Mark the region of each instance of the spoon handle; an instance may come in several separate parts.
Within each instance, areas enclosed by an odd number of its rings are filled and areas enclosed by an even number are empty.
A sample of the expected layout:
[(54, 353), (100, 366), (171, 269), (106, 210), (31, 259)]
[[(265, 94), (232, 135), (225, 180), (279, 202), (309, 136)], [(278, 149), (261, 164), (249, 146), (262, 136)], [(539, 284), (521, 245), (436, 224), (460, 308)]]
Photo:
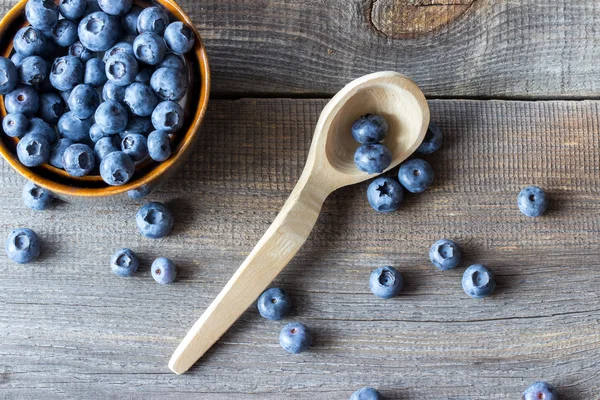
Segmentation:
[(315, 225), (324, 201), (331, 192), (321, 181), (313, 178), (309, 171), (305, 171), (298, 183), (275, 220), (246, 259), (219, 294), (193, 326), (175, 351), (169, 363), (169, 368), (178, 375), (186, 372), (229, 328), (257, 298), (283, 269), (293, 257), (304, 243)]

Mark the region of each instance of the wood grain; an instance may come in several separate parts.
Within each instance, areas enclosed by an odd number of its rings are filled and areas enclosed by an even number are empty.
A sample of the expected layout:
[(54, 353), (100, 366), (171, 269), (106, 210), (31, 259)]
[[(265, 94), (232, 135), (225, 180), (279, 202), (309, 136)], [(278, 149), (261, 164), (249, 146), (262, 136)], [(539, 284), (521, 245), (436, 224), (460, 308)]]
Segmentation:
[[(41, 261), (27, 266), (17, 266), (0, 256), (0, 397), (8, 399), (66, 398), (71, 399), (347, 399), (352, 391), (367, 384), (377, 387), (390, 399), (514, 399), (533, 380), (544, 379), (559, 385), (561, 398), (572, 400), (596, 400), (600, 391), (600, 246), (598, 242), (600, 202), (600, 102), (431, 101), (432, 119), (440, 123), (446, 140), (441, 152), (428, 158), (437, 174), (434, 186), (422, 195), (408, 195), (400, 212), (383, 216), (371, 210), (365, 198), (366, 183), (339, 190), (328, 199), (310, 239), (276, 282), (294, 296), (293, 316), (279, 323), (262, 320), (254, 308), (248, 311), (194, 369), (179, 377), (168, 371), (167, 360), (187, 329), (210, 303), (273, 220), (300, 175), (317, 118), (326, 101), (267, 99), (212, 102), (198, 150), (178, 177), (149, 198), (166, 202), (177, 215), (173, 236), (156, 242), (142, 238), (135, 230), (136, 203), (107, 207), (59, 204), (51, 211), (38, 213), (25, 209), (19, 200), (22, 182), (0, 161), (0, 233), (21, 225), (35, 229), (45, 241)], [(482, 301), (471, 300), (461, 291), (460, 278), (465, 265), (476, 261), (486, 264), (499, 275), (496, 295)], [(370, 270), (385, 264), (397, 267), (407, 278), (402, 296), (388, 301), (377, 300), (367, 289)], [(276, 338), (285, 321), (301, 320), (314, 330), (315, 346), (307, 354), (292, 356), (280, 349)], [(466, 260), (457, 270), (439, 272), (428, 263), (428, 246), (441, 236), (455, 239), (464, 247)], [(514, 202), (520, 187), (537, 183), (549, 191), (552, 203), (546, 217), (534, 220), (521, 216)], [(125, 245), (138, 252), (144, 264), (132, 279), (114, 277), (107, 266), (112, 252)], [(147, 266), (156, 256), (171, 256), (179, 266), (178, 283), (164, 287), (154, 283)]]

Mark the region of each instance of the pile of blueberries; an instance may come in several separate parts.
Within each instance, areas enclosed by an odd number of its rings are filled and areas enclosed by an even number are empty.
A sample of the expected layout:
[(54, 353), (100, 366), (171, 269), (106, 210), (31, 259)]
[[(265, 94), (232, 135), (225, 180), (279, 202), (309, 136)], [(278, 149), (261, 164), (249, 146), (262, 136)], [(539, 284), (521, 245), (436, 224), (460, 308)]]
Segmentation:
[(7, 136), (19, 138), (17, 157), (24, 166), (34, 167), (47, 163), (77, 178), (98, 172), (107, 184), (115, 186), (127, 184), (134, 175), (136, 164), (148, 159), (161, 163), (171, 156), (171, 138), (184, 124), (184, 111), (180, 104), (188, 89), (188, 73), (184, 55), (195, 46), (194, 31), (182, 22), (170, 22), (167, 12), (157, 5), (143, 9), (129, 0), (61, 0), (58, 6), (51, 0), (29, 0), (26, 6), (26, 17), (30, 24), (19, 30), (14, 38), (14, 53), (10, 59), (0, 57), (0, 89), (8, 114), (2, 122), (3, 131)]

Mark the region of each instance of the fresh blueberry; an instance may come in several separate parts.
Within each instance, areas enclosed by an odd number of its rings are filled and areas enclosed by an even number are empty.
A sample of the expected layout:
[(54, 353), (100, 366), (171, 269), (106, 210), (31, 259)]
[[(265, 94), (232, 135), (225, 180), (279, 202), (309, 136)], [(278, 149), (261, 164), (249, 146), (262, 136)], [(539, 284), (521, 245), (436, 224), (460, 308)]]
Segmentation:
[(78, 20), (84, 16), (86, 9), (87, 4), (86, 0), (61, 0), (59, 4), (59, 10), (61, 15), (70, 20)]
[(128, 191), (127, 194), (131, 199), (135, 200), (140, 199), (145, 197), (151, 193), (153, 188), (152, 186), (148, 184), (144, 184), (137, 188)]
[(157, 106), (152, 114), (152, 121), (153, 125), (156, 130), (163, 130), (169, 133), (177, 132), (183, 126), (184, 118), (184, 111), (179, 104), (171, 101), (164, 101)]
[(70, 46), (68, 52), (69, 55), (78, 58), (84, 65), (88, 61), (96, 57), (96, 53), (86, 48), (81, 42), (77, 41)]
[(174, 223), (174, 219), (172, 214), (162, 203), (152, 202), (141, 207), (138, 211), (136, 217), (136, 222), (140, 233), (145, 237), (155, 239), (162, 238), (168, 235), (171, 231)]
[(3, 131), (10, 137), (15, 137), (20, 138), (24, 136), (28, 128), (29, 123), (27, 118), (24, 114), (20, 113), (16, 113), (12, 114), (9, 114), (4, 118), (2, 123)]
[(68, 104), (69, 108), (74, 116), (80, 119), (89, 119), (95, 112), (100, 103), (100, 96), (93, 86), (84, 84), (80, 84), (73, 89), (69, 97)]
[(384, 266), (373, 271), (370, 276), (370, 288), (374, 295), (383, 299), (388, 299), (397, 296), (402, 289), (404, 281), (401, 273), (391, 266)]
[(117, 85), (117, 84), (111, 81), (107, 81), (103, 88), (102, 93), (102, 97), (103, 101), (111, 101), (120, 102), (120, 103), (124, 101), (125, 93), (125, 87)]
[(13, 61), (4, 57), (0, 57), (0, 95), (4, 95), (10, 92), (15, 88), (18, 83), (19, 79), (19, 75), (18, 70)]
[(89, 138), (89, 131), (94, 122), (92, 117), (84, 120), (79, 119), (71, 112), (66, 112), (60, 117), (57, 127), (61, 137), (67, 138), (75, 142), (86, 142)]
[(171, 283), (175, 280), (177, 272), (175, 264), (171, 260), (167, 258), (162, 257), (157, 259), (152, 263), (151, 270), (152, 276), (157, 283), (162, 284), (167, 284)]
[(78, 84), (83, 83), (84, 73), (84, 67), (81, 61), (77, 57), (71, 56), (63, 56), (65, 57), (60, 57), (55, 60), (50, 72), (50, 80), (53, 86), (60, 91), (70, 91)]
[(115, 145), (113, 137), (107, 136), (102, 138), (95, 143), (94, 150), (95, 155), (98, 163), (101, 163), (105, 156), (111, 153), (120, 151), (120, 149)]
[(41, 118), (47, 123), (55, 125), (59, 121), (60, 117), (64, 114), (65, 110), (65, 106), (61, 97), (61, 96), (55, 93), (44, 93), (39, 96), (39, 106), (38, 113)]
[(66, 104), (68, 103), (68, 99), (72, 90), (72, 89), (68, 90), (59, 92), (59, 96), (60, 94), (62, 101), (63, 99), (64, 104)]
[(112, 134), (118, 133), (126, 128), (128, 121), (128, 116), (127, 111), (123, 105), (114, 101), (106, 101), (98, 107), (95, 113), (95, 117), (96, 123), (105, 133)]
[(62, 160), (64, 153), (68, 147), (75, 143), (69, 139), (61, 138), (52, 146), (50, 153), (49, 159), (49, 163), (53, 166), (60, 169), (64, 168)]
[(159, 100), (152, 88), (148, 85), (138, 82), (134, 82), (126, 88), (124, 102), (126, 104), (133, 115), (145, 117), (150, 116), (158, 104)]
[(137, 35), (138, 33), (137, 28), (137, 24), (138, 18), (143, 9), (139, 6), (133, 5), (129, 12), (125, 14), (122, 18), (122, 24), (124, 29), (128, 34), (133, 35)]
[(422, 154), (431, 154), (435, 152), (441, 148), (443, 140), (442, 132), (438, 125), (432, 122), (430, 122), (427, 132), (423, 141), (416, 151)]
[(543, 215), (547, 208), (548, 202), (545, 191), (541, 188), (537, 186), (528, 186), (521, 190), (518, 197), (518, 205), (521, 212), (526, 216), (534, 218)]
[(119, 86), (127, 86), (134, 82), (138, 72), (138, 63), (135, 57), (127, 53), (119, 53), (108, 58), (105, 67), (105, 72), (108, 80)]
[(57, 24), (59, 16), (59, 11), (58, 7), (53, 0), (29, 0), (26, 5), (25, 9), (26, 17), (30, 24), (35, 28), (44, 31), (49, 30)]
[(81, 177), (89, 174), (95, 166), (95, 157), (93, 152), (88, 145), (77, 143), (68, 147), (64, 152), (62, 162), (63, 162), (63, 166), (66, 172), (75, 177)]
[[(10, 59), (16, 67), (18, 67), (26, 57), (17, 52), (15, 52), (11, 57)], [(5, 93), (0, 93), (0, 94), (4, 94)], [(0, 56), (0, 60), (2, 59)], [(1, 64), (1, 60), (0, 62)]]
[(154, 72), (155, 71), (149, 68), (145, 68), (140, 70), (136, 76), (135, 81), (141, 83), (149, 85), (151, 80), (151, 78)]
[(43, 136), (48, 142), (48, 143), (52, 144), (58, 140), (57, 134), (53, 127), (43, 120), (39, 118), (31, 118), (28, 122), (28, 127), (25, 133), (25, 135), (31, 134)]
[(258, 310), (261, 316), (269, 320), (280, 320), (287, 316), (291, 309), (291, 300), (288, 294), (280, 288), (270, 288), (263, 292), (259, 298), (257, 304)]
[(131, 133), (122, 139), (121, 145), (121, 149), (125, 154), (129, 155), (134, 162), (138, 162), (144, 160), (148, 156), (148, 152), (147, 141), (146, 137), (140, 134)]
[(387, 147), (382, 144), (366, 144), (359, 147), (356, 151), (354, 157), (354, 161), (359, 170), (371, 174), (383, 172), (391, 164), (392, 158), (392, 153)]
[(193, 30), (182, 22), (178, 21), (170, 24), (166, 29), (164, 34), (164, 38), (168, 48), (172, 52), (176, 54), (184, 54), (189, 52), (194, 46), (195, 38)]
[(19, 76), (19, 80), (21, 84), (32, 86), (36, 86), (40, 84), (46, 77), (48, 72), (48, 65), (46, 61), (42, 58), (38, 56), (29, 56), (23, 60), (21, 64), (18, 68)]
[(5, 95), (4, 101), (6, 110), (9, 114), (16, 113), (22, 113), (28, 116), (32, 116), (39, 110), (39, 96), (36, 90), (30, 86), (24, 85), (22, 86), (18, 86), (12, 91)]
[(124, 41), (116, 44), (104, 53), (103, 60), (106, 63), (110, 57), (114, 56), (118, 54), (125, 53), (134, 56), (133, 49), (133, 45), (128, 42)]
[(474, 264), (465, 270), (462, 280), (462, 287), (466, 294), (473, 298), (481, 298), (489, 296), (494, 290), (496, 286), (495, 277), (491, 270), (480, 264)]
[(169, 19), (168, 15), (162, 8), (158, 7), (147, 7), (139, 14), (137, 22), (137, 30), (140, 34), (146, 32), (152, 32), (157, 34), (162, 35), (169, 24)]
[(182, 56), (171, 53), (168, 53), (164, 58), (162, 62), (157, 65), (157, 68), (171, 68), (176, 69), (185, 74), (187, 69), (186, 65), (185, 60)]
[(151, 78), (150, 84), (152, 88), (158, 95), (161, 99), (178, 102), (180, 100), (184, 97), (188, 89), (188, 76), (176, 69), (170, 68), (160, 68), (154, 72)]
[(84, 14), (86, 16), (96, 12), (102, 11), (99, 5), (97, 0), (86, 0), (86, 10)]
[(42, 32), (30, 26), (26, 26), (18, 31), (14, 37), (13, 44), (15, 51), (26, 57), (33, 55), (43, 55), (48, 41)]
[(23, 189), (22, 196), (25, 205), (29, 208), (35, 210), (44, 210), (48, 209), (51, 205), (54, 199), (53, 195), (47, 190), (34, 184), (33, 182), (27, 182)]
[(52, 29), (51, 33), (53, 39), (56, 44), (62, 47), (69, 47), (75, 43), (78, 39), (77, 32), (77, 25), (73, 21), (66, 19), (61, 19), (56, 26)]
[(33, 261), (39, 257), (41, 250), (41, 242), (37, 234), (30, 229), (24, 228), (16, 229), (11, 232), (6, 242), (5, 248), (7, 256), (14, 262), (21, 264), (26, 264)]
[(153, 126), (150, 118), (144, 117), (134, 117), (129, 119), (126, 129), (121, 133), (121, 139), (131, 133), (138, 133), (146, 136), (153, 130)]
[(134, 54), (137, 59), (142, 62), (149, 65), (157, 65), (162, 61), (166, 53), (166, 47), (164, 39), (156, 33), (150, 32), (145, 32), (136, 37), (133, 43)]
[(171, 142), (169, 136), (167, 132), (161, 130), (157, 130), (150, 133), (147, 140), (148, 152), (153, 161), (160, 162), (166, 161), (170, 157), (172, 153)]
[(523, 393), (522, 400), (558, 400), (558, 394), (556, 390), (553, 386), (546, 382), (539, 381), (534, 383)]
[(387, 121), (383, 117), (378, 115), (367, 114), (360, 117), (353, 125), (351, 129), (352, 135), (357, 142), (364, 144), (373, 144), (381, 142), (386, 136), (388, 129)]
[(48, 160), (50, 151), (50, 145), (47, 139), (40, 135), (32, 134), (28, 134), (21, 138), (17, 146), (17, 156), (22, 164), (27, 167), (33, 167), (38, 166), (44, 163)]
[(95, 124), (90, 127), (89, 134), (90, 139), (93, 143), (97, 143), (100, 139), (111, 135), (103, 132), (101, 128), (96, 124)]
[(364, 387), (366, 388), (362, 388), (355, 392), (351, 395), (350, 400), (382, 400), (384, 399), (382, 395), (375, 389), (374, 388)]
[(434, 173), (429, 163), (421, 159), (412, 159), (402, 164), (398, 173), (398, 178), (401, 185), (407, 190), (412, 193), (420, 193), (424, 191), (433, 183), (434, 177)]
[(135, 167), (134, 163), (128, 155), (120, 151), (105, 154), (100, 164), (100, 175), (106, 183), (112, 186), (120, 186), (125, 184), (131, 180), (135, 171)]
[(286, 351), (293, 354), (298, 354), (307, 350), (312, 344), (312, 335), (308, 329), (303, 323), (288, 323), (281, 331), (279, 337), (279, 342), (282, 348)]
[(90, 85), (94, 87), (101, 87), (106, 83), (108, 79), (105, 72), (105, 64), (102, 60), (97, 58), (92, 59), (88, 60), (85, 66), (84, 83)]
[(111, 258), (111, 268), (114, 274), (123, 277), (127, 277), (132, 276), (136, 272), (139, 267), (139, 261), (137, 255), (131, 250), (127, 248), (123, 248), (115, 252)]
[(97, 52), (106, 51), (116, 44), (121, 36), (121, 27), (119, 18), (102, 12), (95, 12), (88, 15), (79, 23), (78, 32), (81, 43), (89, 50)]
[(392, 212), (398, 210), (402, 202), (404, 193), (401, 185), (394, 179), (386, 177), (381, 177), (372, 181), (368, 188), (367, 193), (368, 200), (373, 209), (379, 212), (384, 213)]
[(459, 246), (454, 241), (446, 239), (442, 239), (435, 242), (431, 247), (429, 253), (430, 259), (434, 266), (441, 270), (445, 270), (452, 269), (458, 266), (461, 260), (461, 251)]
[(133, 3), (133, 0), (98, 0), (98, 4), (103, 11), (108, 14), (118, 16), (122, 16), (128, 13), (132, 7)]

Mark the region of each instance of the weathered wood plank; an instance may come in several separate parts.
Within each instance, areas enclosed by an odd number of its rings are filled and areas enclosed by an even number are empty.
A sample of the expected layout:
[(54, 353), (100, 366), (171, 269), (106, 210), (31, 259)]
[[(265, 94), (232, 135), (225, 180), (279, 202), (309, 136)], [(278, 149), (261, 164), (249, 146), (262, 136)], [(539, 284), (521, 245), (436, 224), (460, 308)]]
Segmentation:
[[(21, 182), (3, 161), (0, 165), (0, 233), (22, 225), (35, 229), (44, 240), (43, 258), (37, 264), (17, 266), (0, 256), (0, 397), (10, 399), (68, 398), (183, 399), (282, 399), (345, 399), (358, 387), (371, 384), (393, 399), (515, 399), (531, 381), (544, 378), (558, 385), (563, 399), (596, 400), (600, 391), (600, 244), (600, 185), (599, 102), (432, 101), (432, 118), (440, 123), (446, 135), (444, 149), (430, 159), (436, 173), (436, 184), (424, 194), (408, 196), (400, 212), (381, 216), (370, 209), (364, 194), (366, 184), (340, 190), (329, 198), (312, 237), (277, 282), (294, 296), (293, 319), (307, 323), (316, 332), (315, 347), (307, 354), (292, 357), (281, 350), (276, 340), (283, 323), (263, 321), (254, 310), (250, 310), (190, 373), (179, 377), (169, 373), (166, 362), (181, 338), (243, 260), (275, 216), (301, 172), (314, 126), (324, 100), (268, 100), (213, 101), (197, 152), (179, 176), (150, 198), (168, 202), (178, 220), (172, 237), (154, 242), (140, 237), (135, 228), (136, 203), (106, 207), (61, 204), (44, 214), (26, 210), (19, 200)], [(453, 237), (465, 246), (466, 261), (487, 263), (498, 275), (499, 287), (496, 295), (483, 301), (470, 300), (460, 289), (461, 268), (441, 273), (428, 264), (427, 247), (439, 237)], [(406, 291), (397, 299), (382, 302), (369, 293), (368, 277), (373, 267), (391, 263), (406, 275)], [(533, 183), (547, 188), (552, 200), (548, 215), (535, 221), (521, 216), (514, 202), (520, 186)], [(113, 276), (107, 265), (111, 252), (126, 245), (140, 254), (144, 265), (137, 276), (126, 280)], [(146, 266), (157, 256), (170, 256), (180, 265), (178, 282), (165, 288), (154, 283)]]

